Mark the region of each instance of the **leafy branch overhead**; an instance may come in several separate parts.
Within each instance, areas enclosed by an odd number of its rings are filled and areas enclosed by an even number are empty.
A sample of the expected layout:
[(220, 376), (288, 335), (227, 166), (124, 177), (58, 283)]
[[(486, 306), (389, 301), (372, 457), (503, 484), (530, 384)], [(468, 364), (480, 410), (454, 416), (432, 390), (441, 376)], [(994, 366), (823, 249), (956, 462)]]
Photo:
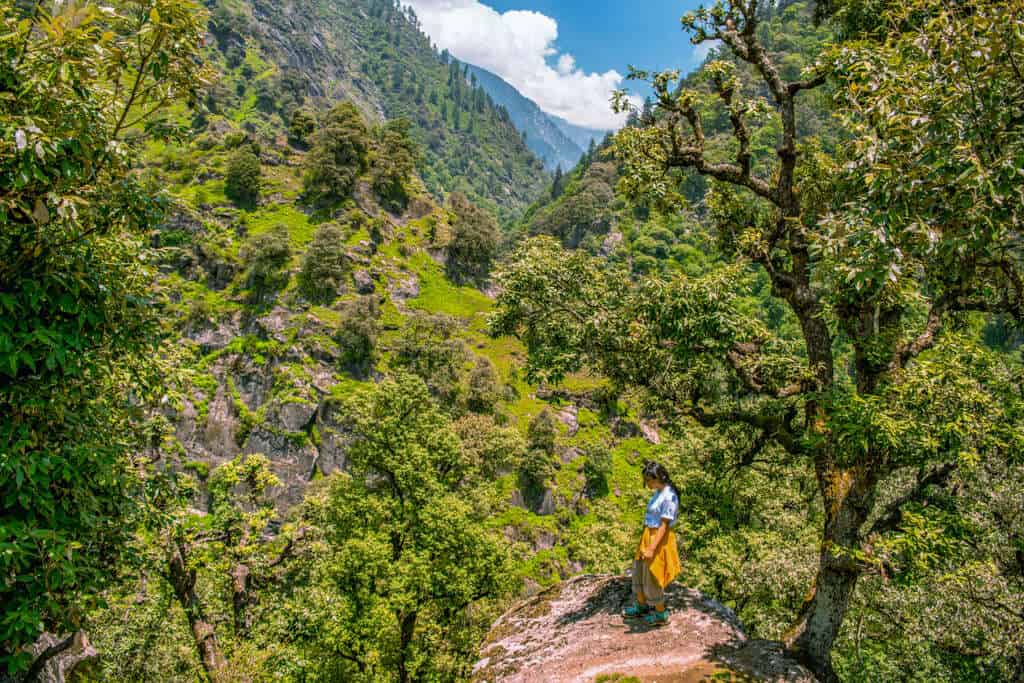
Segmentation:
[(22, 647), (34, 641), (42, 629), (61, 631), (78, 625), (97, 588), (104, 583), (126, 532), (122, 522), (133, 509), (126, 492), (137, 484), (131, 458), (144, 436), (136, 419), (140, 409), (159, 389), (160, 365), (151, 360), (159, 338), (144, 239), (163, 214), (163, 197), (133, 173), (143, 143), (177, 137), (183, 131), (166, 112), (172, 104), (193, 105), (214, 74), (201, 59), (206, 14), (189, 0), (146, 0), (101, 6), (91, 3), (60, 3), (50, 15), (39, 1), (25, 17), (16, 2), (0, 6), (0, 260), (0, 494), (5, 512), (0, 527), (3, 620), (0, 624), (0, 666), (23, 669), (27, 653)]

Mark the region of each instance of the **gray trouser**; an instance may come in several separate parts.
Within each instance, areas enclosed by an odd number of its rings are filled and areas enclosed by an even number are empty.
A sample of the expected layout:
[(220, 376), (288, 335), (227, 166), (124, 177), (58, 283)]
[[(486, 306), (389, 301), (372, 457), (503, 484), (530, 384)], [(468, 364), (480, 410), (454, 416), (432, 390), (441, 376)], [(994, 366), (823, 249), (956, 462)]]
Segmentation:
[(658, 583), (650, 571), (646, 562), (642, 560), (634, 560), (632, 570), (632, 588), (634, 596), (639, 597), (642, 593), (646, 603), (655, 605), (664, 603), (664, 590)]

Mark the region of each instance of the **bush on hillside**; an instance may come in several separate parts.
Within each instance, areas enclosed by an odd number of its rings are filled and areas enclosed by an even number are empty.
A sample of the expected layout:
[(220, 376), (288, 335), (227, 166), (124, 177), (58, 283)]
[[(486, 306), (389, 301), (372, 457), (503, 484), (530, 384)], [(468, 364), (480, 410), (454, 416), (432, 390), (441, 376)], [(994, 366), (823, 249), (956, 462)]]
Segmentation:
[(298, 287), (301, 295), (312, 303), (329, 304), (337, 297), (350, 270), (350, 261), (345, 250), (344, 235), (340, 227), (333, 223), (326, 223), (318, 227), (303, 259), (298, 278)]
[(532, 449), (536, 449), (549, 454), (554, 454), (557, 432), (557, 419), (549, 408), (545, 407), (542, 411), (532, 418), (528, 425), (527, 438), (528, 446)]
[(290, 143), (297, 146), (304, 147), (308, 144), (316, 130), (317, 122), (315, 112), (307, 107), (299, 107), (294, 110), (289, 120), (288, 137)]
[(589, 235), (606, 233), (614, 215), (616, 172), (614, 164), (599, 161), (590, 165), (583, 174), (582, 178), (573, 182), (555, 202), (538, 212), (529, 225), (529, 230), (532, 235), (546, 234), (556, 237), (566, 246), (575, 248)]
[(501, 388), (492, 362), (487, 357), (479, 357), (469, 377), (466, 401), (468, 409), (476, 413), (487, 414), (493, 412), (495, 405), (501, 397)]
[(367, 170), (369, 149), (371, 143), (369, 131), (358, 109), (350, 102), (342, 102), (331, 109), (324, 118), (319, 128), (311, 137), (311, 149), (307, 158), (303, 182), (305, 195), (310, 202), (317, 204), (330, 204), (352, 196), (357, 178)]
[(590, 445), (584, 449), (584, 461), (583, 472), (586, 482), (587, 495), (594, 498), (608, 494), (608, 484), (607, 479), (612, 470), (612, 452), (602, 445)]
[(240, 206), (250, 206), (255, 205), (259, 198), (261, 189), (261, 169), (259, 159), (249, 146), (241, 146), (230, 156), (225, 183), (225, 195)]
[(364, 379), (369, 376), (377, 359), (376, 344), (380, 329), (379, 322), (380, 308), (375, 295), (365, 295), (347, 303), (342, 310), (342, 318), (334, 337), (340, 348), (339, 365), (357, 378)]
[(241, 259), (247, 266), (244, 283), (249, 292), (251, 300), (261, 304), (268, 295), (281, 289), (287, 284), (289, 275), (286, 269), (291, 259), (292, 253), (287, 227), (279, 224), (268, 231), (253, 237), (247, 245), (242, 248), (240, 255)]
[(483, 282), (487, 277), (498, 249), (500, 233), (497, 223), (491, 214), (473, 204), (461, 193), (453, 192), (449, 197), (449, 209), (453, 217), (452, 226), (453, 233), (447, 248), (447, 273), (449, 278), (456, 282)]
[(498, 425), (491, 416), (468, 414), (452, 423), (462, 445), (462, 451), (469, 466), (480, 471), (483, 475), (492, 480), (518, 468), (525, 453), (525, 444), (522, 436), (516, 428)]
[(394, 347), (393, 364), (422, 378), (430, 391), (449, 412), (460, 412), (462, 366), (466, 362), (467, 351), (462, 341), (455, 336), (460, 327), (455, 319), (445, 315), (416, 312), (411, 317), (401, 333)]
[(407, 186), (421, 158), (421, 152), (409, 134), (411, 123), (405, 119), (396, 119), (388, 122), (378, 129), (374, 152), (372, 156), (372, 186), (382, 205), (390, 211), (399, 212), (404, 210), (409, 199)]

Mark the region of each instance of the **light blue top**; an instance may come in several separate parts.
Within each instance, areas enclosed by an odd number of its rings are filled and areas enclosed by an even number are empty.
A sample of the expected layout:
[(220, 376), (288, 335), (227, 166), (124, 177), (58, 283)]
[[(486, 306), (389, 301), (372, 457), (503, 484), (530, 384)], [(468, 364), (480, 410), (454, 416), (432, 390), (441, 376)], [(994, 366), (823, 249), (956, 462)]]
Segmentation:
[(678, 496), (671, 486), (666, 485), (659, 491), (654, 492), (647, 506), (645, 516), (645, 526), (655, 528), (660, 526), (662, 517), (669, 519), (670, 526), (674, 526), (678, 512)]

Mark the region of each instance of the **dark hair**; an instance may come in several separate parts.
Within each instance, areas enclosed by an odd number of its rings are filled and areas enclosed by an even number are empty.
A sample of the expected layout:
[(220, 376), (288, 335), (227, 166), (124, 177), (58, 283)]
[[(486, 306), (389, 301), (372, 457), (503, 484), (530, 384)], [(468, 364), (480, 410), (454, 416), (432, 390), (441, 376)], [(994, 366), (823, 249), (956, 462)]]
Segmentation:
[(679, 489), (671, 479), (667, 470), (663, 465), (654, 461), (646, 460), (643, 465), (642, 474), (645, 481), (648, 479), (655, 479), (671, 487), (676, 494), (679, 495)]

